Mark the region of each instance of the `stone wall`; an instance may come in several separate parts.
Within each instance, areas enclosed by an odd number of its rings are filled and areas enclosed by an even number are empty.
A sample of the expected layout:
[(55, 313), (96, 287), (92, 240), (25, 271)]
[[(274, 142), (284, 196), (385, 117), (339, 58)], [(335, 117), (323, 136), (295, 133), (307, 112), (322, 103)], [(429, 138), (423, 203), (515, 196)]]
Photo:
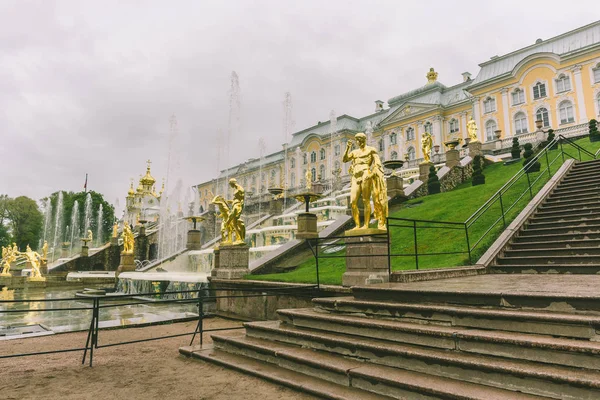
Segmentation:
[[(472, 158), (466, 157), (461, 160), (459, 165), (452, 168), (444, 167), (440, 168), (437, 173), (441, 186), (441, 191), (446, 192), (454, 189), (459, 185), (471, 179), (473, 172)], [(423, 182), (421, 185), (409, 194), (410, 199), (421, 197), (428, 195), (427, 182)]]

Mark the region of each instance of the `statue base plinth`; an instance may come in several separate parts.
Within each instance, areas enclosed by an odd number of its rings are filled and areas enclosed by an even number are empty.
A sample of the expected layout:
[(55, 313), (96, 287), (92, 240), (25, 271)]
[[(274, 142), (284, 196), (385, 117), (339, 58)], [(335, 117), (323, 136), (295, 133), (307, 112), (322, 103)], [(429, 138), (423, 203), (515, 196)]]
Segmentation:
[(454, 149), (450, 150), (446, 150), (446, 161), (445, 165), (449, 168), (452, 168), (459, 165), (460, 163), (460, 154), (458, 150)]
[(345, 231), (345, 236), (347, 237), (351, 237), (375, 235), (387, 234), (387, 230), (383, 229), (373, 228), (356, 228), (349, 230)]
[(478, 141), (474, 142), (470, 141), (468, 145), (469, 155), (469, 156), (473, 158), (478, 155), (480, 156), (483, 155), (482, 150), (482, 143)]
[(201, 232), (198, 230), (193, 230), (193, 229), (188, 231), (187, 236), (187, 241), (186, 248), (189, 250), (200, 250), (201, 248)]
[(25, 279), (29, 282), (45, 282), (46, 280), (46, 278), (42, 276), (38, 276), (34, 277), (28, 277)]
[(403, 178), (393, 175), (388, 177), (386, 181), (387, 187), (387, 196), (393, 199), (396, 198), (406, 198), (403, 188)]
[(134, 259), (135, 261), (134, 254), (132, 253), (126, 253), (122, 252), (120, 258), (120, 264), (116, 271), (115, 276), (117, 279), (121, 272), (135, 271), (135, 268), (136, 270)]
[(211, 276), (220, 279), (226, 279), (230, 280), (235, 279), (240, 279), (249, 273), (249, 247), (245, 244), (241, 244), (239, 245), (221, 245), (218, 250), (215, 250), (215, 266), (211, 273)]
[(110, 242), (111, 246), (117, 246), (119, 245), (118, 241), (118, 237), (111, 237)]
[(0, 275), (0, 277), (12, 277), (12, 274), (9, 272), (1, 272)]
[(40, 266), (40, 273), (43, 275), (47, 275), (48, 273), (48, 264), (47, 259), (42, 259)]
[(89, 247), (87, 245), (83, 245), (81, 249), (81, 256), (84, 257), (88, 257), (89, 255)]
[(278, 215), (282, 214), (283, 210), (283, 199), (271, 199), (269, 203), (269, 213), (272, 215)]
[(318, 237), (317, 222), (317, 218), (316, 214), (308, 212), (298, 214), (297, 218), (298, 228), (296, 236), (297, 239), (312, 239)]
[(419, 178), (422, 182), (427, 183), (429, 174), (430, 167), (435, 165), (431, 162), (424, 162), (420, 164), (419, 165)]
[[(387, 241), (366, 236), (360, 237), (350, 237), (346, 239), (346, 271), (342, 277), (342, 286), (354, 286), (375, 283), (383, 283), (389, 281), (388, 263), (388, 254)], [(348, 236), (348, 232), (369, 231), (377, 231), (382, 232), (381, 230), (369, 228), (370, 229), (360, 229), (353, 231), (347, 231), (345, 236)]]

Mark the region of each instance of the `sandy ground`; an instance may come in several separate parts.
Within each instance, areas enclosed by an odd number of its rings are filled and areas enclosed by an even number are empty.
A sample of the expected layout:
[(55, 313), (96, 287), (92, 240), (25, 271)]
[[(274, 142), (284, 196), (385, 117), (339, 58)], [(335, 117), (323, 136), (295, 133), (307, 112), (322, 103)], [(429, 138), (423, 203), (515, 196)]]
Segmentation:
[[(179, 355), (178, 347), (189, 344), (190, 337), (181, 337), (99, 349), (95, 350), (93, 368), (81, 365), (82, 352), (78, 352), (4, 359), (0, 359), (0, 399), (53, 399), (76, 400), (91, 399), (98, 400), (121, 399), (214, 399), (307, 400), (316, 398), (241, 373)], [(80, 332), (17, 340), (0, 341), (0, 355), (43, 351), (84, 346), (87, 333)], [(175, 324), (104, 331), (100, 331), (99, 345), (117, 342), (194, 331), (195, 321)], [(214, 318), (205, 321), (205, 327), (239, 326), (238, 322)], [(210, 343), (210, 336), (205, 333), (205, 344)]]

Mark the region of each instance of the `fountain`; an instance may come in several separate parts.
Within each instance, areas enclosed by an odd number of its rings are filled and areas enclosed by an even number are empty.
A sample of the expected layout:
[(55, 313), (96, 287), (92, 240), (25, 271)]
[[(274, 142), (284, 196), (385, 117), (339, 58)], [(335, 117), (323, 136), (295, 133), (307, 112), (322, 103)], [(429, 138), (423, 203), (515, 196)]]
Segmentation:
[(73, 249), (74, 241), (78, 238), (80, 234), (79, 229), (79, 202), (76, 200), (74, 203), (71, 215), (71, 225), (70, 239), (69, 256), (73, 254)]
[(64, 192), (60, 191), (57, 197), (57, 203), (56, 205), (54, 222), (55, 228), (53, 242), (52, 240), (53, 246), (53, 255), (52, 259), (54, 262), (56, 251), (60, 245), (62, 236), (62, 230), (64, 207), (64, 198), (63, 193)]
[[(229, 165), (231, 165), (230, 160), (231, 140), (232, 136), (235, 140), (238, 135), (240, 128), (241, 104), (239, 78), (236, 72), (232, 70), (231, 77), (231, 82), (229, 94), (229, 119), (226, 143), (225, 142), (226, 152), (226, 165), (228, 166), (226, 172), (226, 181), (224, 182), (229, 182)], [(229, 187), (226, 183), (224, 196), (228, 198), (229, 192)]]
[(87, 233), (91, 225), (92, 215), (92, 198), (90, 193), (87, 193), (85, 200), (84, 207), (84, 218), (83, 233)]
[(98, 209), (97, 218), (97, 231), (96, 235), (97, 239), (97, 247), (101, 247), (103, 243), (103, 206), (104, 205), (100, 204)]

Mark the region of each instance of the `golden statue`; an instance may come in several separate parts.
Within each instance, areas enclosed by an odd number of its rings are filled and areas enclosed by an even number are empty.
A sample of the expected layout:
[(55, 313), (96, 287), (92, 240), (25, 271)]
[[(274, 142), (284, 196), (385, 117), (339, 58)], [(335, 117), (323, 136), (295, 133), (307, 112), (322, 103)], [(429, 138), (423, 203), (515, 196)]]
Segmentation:
[(10, 271), (11, 263), (14, 262), (19, 254), (18, 249), (16, 254), (14, 250), (10, 245), (6, 247), (2, 247), (2, 258), (3, 264), (1, 265), (2, 269), (0, 273), (0, 276), (11, 276)]
[[(218, 206), (222, 220), (221, 229), (221, 245), (238, 245), (245, 244), (245, 236), (246, 230), (244, 222), (240, 219), (244, 207), (245, 195), (244, 189), (237, 183), (236, 179), (232, 178), (229, 182), (230, 187), (234, 190), (233, 199), (229, 201), (218, 195), (210, 202)], [(235, 233), (235, 241), (233, 238)]]
[(438, 74), (438, 73), (434, 71), (434, 68), (430, 68), (429, 72), (426, 75), (428, 82), (426, 83), (430, 84), (433, 83), (437, 80)]
[(46, 279), (42, 277), (40, 270), (40, 263), (42, 256), (38, 253), (32, 250), (29, 245), (27, 245), (25, 253), (21, 253), (19, 254), (24, 255), (29, 262), (32, 268), (31, 273), (29, 280), (42, 281)]
[(478, 141), (477, 126), (472, 116), (471, 116), (470, 120), (467, 123), (467, 128), (468, 134), (471, 140), (470, 141), (471, 143), (476, 142)]
[(305, 184), (306, 190), (310, 192), (310, 191), (312, 187), (312, 174), (311, 170), (307, 168), (305, 176)]
[(134, 237), (130, 227), (127, 223), (124, 223), (124, 227), (122, 235), (124, 250), (123, 248), (123, 253), (126, 254), (133, 254), (134, 250)]
[[(368, 229), (371, 215), (371, 196), (373, 199), (374, 211), (378, 224), (378, 229), (382, 230), (386, 230), (386, 219), (388, 214), (387, 188), (382, 164), (376, 149), (366, 145), (366, 135), (363, 133), (356, 133), (355, 138), (358, 145), (358, 149), (351, 151), (353, 143), (349, 140), (343, 158), (343, 162), (353, 162), (348, 172), (352, 175), (351, 184), (351, 203), (352, 215), (356, 226), (352, 230), (364, 229)], [(362, 197), (364, 207), (364, 222), (361, 227), (358, 205), (358, 200)]]
[(88, 233), (87, 238), (87, 240), (90, 242), (94, 241), (93, 240), (93, 234), (91, 230), (88, 230), (87, 235)]
[(433, 146), (433, 142), (432, 137), (428, 132), (423, 132), (421, 142), (422, 146), (422, 150), (424, 159), (424, 163), (430, 163), (431, 161), (430, 154), (431, 156), (431, 150)]
[(116, 221), (113, 226), (112, 235), (113, 239), (114, 238), (118, 237), (118, 224)]
[(48, 244), (46, 240), (44, 240), (44, 243), (42, 247), (42, 251), (43, 259), (46, 260), (47, 260), (48, 248)]

